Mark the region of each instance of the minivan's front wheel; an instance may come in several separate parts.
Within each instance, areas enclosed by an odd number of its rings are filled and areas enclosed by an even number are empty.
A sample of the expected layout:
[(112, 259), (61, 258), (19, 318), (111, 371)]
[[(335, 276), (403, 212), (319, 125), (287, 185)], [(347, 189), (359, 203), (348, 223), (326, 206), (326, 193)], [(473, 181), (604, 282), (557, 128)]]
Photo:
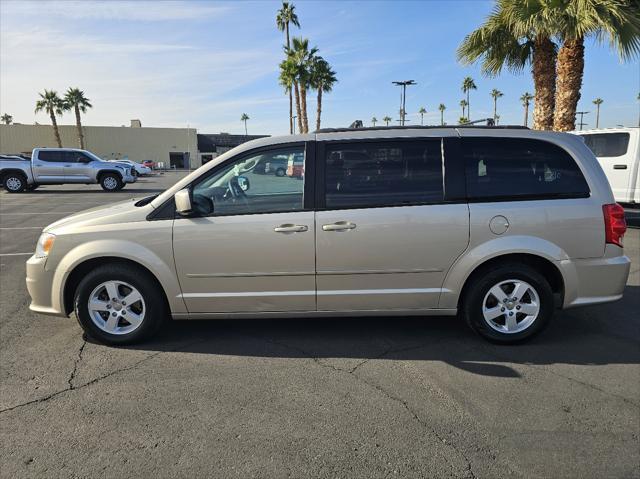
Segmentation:
[(134, 343), (150, 337), (159, 329), (166, 316), (165, 301), (155, 281), (145, 271), (119, 265), (109, 265), (94, 269), (83, 279), (77, 288), (74, 302), (76, 317), (87, 334), (103, 343), (116, 345)]
[(100, 184), (103, 190), (111, 192), (120, 190), (124, 185), (123, 181), (117, 174), (113, 173), (107, 173), (102, 176), (100, 180)]
[(489, 340), (501, 343), (515, 343), (529, 338), (542, 330), (552, 317), (554, 309), (553, 293), (547, 280), (533, 268), (520, 264), (504, 264), (479, 277), (471, 278), (474, 282), (463, 303), (463, 313), (469, 325), (480, 334)]

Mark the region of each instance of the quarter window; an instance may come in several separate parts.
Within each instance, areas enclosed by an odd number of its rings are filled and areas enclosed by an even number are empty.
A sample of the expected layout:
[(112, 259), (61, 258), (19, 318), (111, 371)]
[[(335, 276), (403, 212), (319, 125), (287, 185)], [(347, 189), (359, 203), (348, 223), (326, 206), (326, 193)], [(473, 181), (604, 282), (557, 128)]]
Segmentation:
[(591, 134), (583, 135), (585, 143), (592, 151), (596, 157), (616, 157), (625, 155), (627, 153), (630, 136), (629, 133), (603, 133), (601, 134)]
[(443, 197), (442, 155), (441, 140), (433, 140), (398, 142), (328, 144), (326, 148), (325, 191), (327, 208), (339, 208), (406, 205), (436, 202), (442, 201)]
[(208, 215), (219, 216), (259, 213), (271, 213), (303, 210), (304, 178), (304, 146), (270, 150), (240, 159), (226, 165), (195, 185), (192, 192), (193, 203), (197, 210)]
[(465, 160), (467, 195), (470, 199), (482, 199), (486, 200), (497, 199), (576, 197), (588, 196), (589, 188), (581, 172), (572, 157), (560, 147), (547, 142), (536, 140), (497, 138), (464, 138), (462, 146)]

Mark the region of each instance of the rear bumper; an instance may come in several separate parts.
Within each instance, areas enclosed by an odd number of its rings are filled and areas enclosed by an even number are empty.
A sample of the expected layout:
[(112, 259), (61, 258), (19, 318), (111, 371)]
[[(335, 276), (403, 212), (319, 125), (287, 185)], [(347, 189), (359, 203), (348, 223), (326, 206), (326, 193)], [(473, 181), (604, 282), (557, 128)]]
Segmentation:
[(565, 281), (565, 295), (562, 308), (570, 308), (579, 306), (597, 304), (615, 301), (621, 299), (626, 285), (630, 269), (630, 259), (622, 254), (622, 249), (613, 245), (607, 245), (604, 256), (600, 258), (561, 261), (560, 265)]

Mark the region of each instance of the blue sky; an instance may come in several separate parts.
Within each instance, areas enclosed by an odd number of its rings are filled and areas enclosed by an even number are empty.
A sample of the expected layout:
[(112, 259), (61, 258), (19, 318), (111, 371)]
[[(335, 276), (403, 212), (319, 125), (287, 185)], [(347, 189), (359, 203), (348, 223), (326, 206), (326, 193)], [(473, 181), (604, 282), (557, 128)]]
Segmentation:
[[(83, 89), (94, 104), (84, 122), (93, 125), (128, 125), (131, 118), (140, 118), (144, 126), (196, 127), (201, 132), (244, 132), (240, 116), (244, 111), (250, 116), (249, 133), (288, 134), (288, 101), (277, 82), (277, 66), (282, 56), (283, 34), (276, 29), (274, 17), (281, 3), (268, 1), (208, 2), (116, 2), (43, 2), (0, 0), (0, 110), (22, 123), (50, 123), (46, 114), (33, 114), (37, 93), (45, 88), (63, 91), (71, 85)], [(292, 29), (292, 35), (308, 37), (335, 69), (339, 80), (332, 93), (324, 97), (323, 126), (345, 126), (360, 118), (367, 124), (372, 116), (398, 118), (399, 89), (391, 85), (392, 80), (414, 79), (419, 83), (407, 91), (407, 110), (412, 124), (419, 122), (418, 108), (427, 107), (426, 123), (439, 123), (438, 103), (447, 105), (445, 120), (453, 124), (460, 115), (461, 81), (466, 75), (473, 76), (479, 89), (470, 96), (473, 119), (492, 115), (491, 88), (505, 92), (498, 105), (501, 123), (521, 123), (524, 115), (518, 98), (524, 91), (534, 92), (529, 72), (514, 76), (506, 72), (497, 78), (483, 78), (477, 66), (465, 67), (456, 62), (455, 51), (463, 36), (481, 23), (494, 5), (489, 0), (463, 1), (295, 1), (302, 29)], [(637, 125), (639, 108), (636, 97), (640, 88), (640, 68), (637, 60), (623, 64), (607, 46), (588, 41), (581, 110), (595, 111), (591, 101), (599, 95), (605, 100), (601, 112), (601, 126)], [(310, 125), (315, 114), (315, 95), (309, 98)], [(66, 113), (61, 123), (73, 124), (73, 116)], [(585, 121), (593, 126), (596, 117), (592, 112)]]

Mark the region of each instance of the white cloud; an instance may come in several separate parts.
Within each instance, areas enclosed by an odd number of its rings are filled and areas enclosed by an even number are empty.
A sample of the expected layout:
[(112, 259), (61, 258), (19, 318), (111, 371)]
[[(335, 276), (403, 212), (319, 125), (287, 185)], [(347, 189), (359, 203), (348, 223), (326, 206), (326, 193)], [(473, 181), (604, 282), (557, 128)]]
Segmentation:
[(43, 17), (59, 17), (76, 20), (109, 20), (155, 22), (162, 21), (209, 19), (223, 15), (230, 10), (230, 6), (224, 6), (206, 2), (154, 1), (123, 1), (112, 0), (108, 1), (40, 1), (6, 2), (4, 10), (12, 14), (18, 15)]

